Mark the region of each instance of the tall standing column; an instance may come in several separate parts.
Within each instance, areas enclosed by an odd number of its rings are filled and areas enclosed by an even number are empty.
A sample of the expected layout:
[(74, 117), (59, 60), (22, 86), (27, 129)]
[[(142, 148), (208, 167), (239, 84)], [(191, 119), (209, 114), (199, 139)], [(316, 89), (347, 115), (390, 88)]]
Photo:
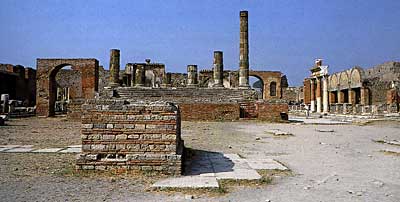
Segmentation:
[(187, 87), (196, 87), (198, 83), (197, 74), (197, 65), (188, 65), (187, 68)]
[(110, 65), (109, 63), (110, 77), (109, 86), (110, 86), (114, 87), (119, 86), (119, 80), (120, 62), (120, 50), (116, 49), (111, 49), (110, 54)]
[(311, 109), (310, 107), (311, 112), (315, 112), (315, 87), (314, 80), (312, 77), (310, 80), (310, 85), (311, 83), (310, 88), (311, 94), (310, 99)]
[(240, 67), (239, 72), (239, 87), (242, 88), (250, 88), (249, 81), (249, 53), (248, 32), (248, 11), (240, 11), (240, 53), (239, 60), (240, 58), (239, 67)]
[(135, 71), (135, 87), (143, 87), (145, 84), (145, 70), (143, 65), (137, 65)]
[(323, 85), (323, 111), (324, 113), (328, 113), (329, 108), (328, 93), (328, 77), (326, 76), (324, 76)]
[(223, 84), (223, 52), (221, 51), (214, 51), (214, 60), (213, 64), (214, 66), (213, 71), (214, 83), (213, 87), (217, 87), (220, 88), (224, 87)]
[(319, 78), (317, 77), (316, 81), (317, 85), (316, 90), (316, 95), (317, 109), (317, 113), (321, 113), (322, 112), (321, 108), (322, 104), (321, 99), (321, 80), (320, 76)]

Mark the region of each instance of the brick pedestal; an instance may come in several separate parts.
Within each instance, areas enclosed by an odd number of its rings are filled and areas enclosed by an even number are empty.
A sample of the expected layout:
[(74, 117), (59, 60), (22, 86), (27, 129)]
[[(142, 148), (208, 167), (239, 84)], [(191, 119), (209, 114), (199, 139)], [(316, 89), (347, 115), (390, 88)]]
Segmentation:
[(119, 169), (149, 171), (155, 171), (172, 175), (180, 175), (182, 171), (182, 164), (183, 143), (180, 132), (180, 116), (179, 109), (173, 104), (162, 102), (142, 103), (144, 102), (132, 102), (128, 100), (89, 100), (82, 107), (83, 112), (81, 136), (82, 140), (82, 152), (78, 157), (76, 164), (78, 169), (89, 170), (100, 170)]

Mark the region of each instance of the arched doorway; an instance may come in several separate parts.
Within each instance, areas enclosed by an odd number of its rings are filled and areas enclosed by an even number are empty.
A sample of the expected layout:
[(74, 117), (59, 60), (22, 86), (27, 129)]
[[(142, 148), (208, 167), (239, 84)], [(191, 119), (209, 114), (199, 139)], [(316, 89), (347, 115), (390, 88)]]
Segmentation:
[[(77, 87), (69, 89), (69, 96), (77, 98), (86, 98), (84, 99), (94, 98), (95, 93), (98, 91), (98, 61), (95, 59), (37, 59), (37, 84), (36, 103), (37, 107), (36, 112), (38, 116), (44, 116), (46, 117), (55, 115), (55, 106), (57, 99), (57, 75), (61, 69), (69, 66), (73, 70), (78, 72), (74, 80), (80, 82), (80, 84), (72, 84)], [(69, 80), (69, 78), (59, 78), (63, 80)]]
[(52, 78), (54, 75), (55, 83), (55, 89), (52, 91), (55, 92), (55, 102), (54, 106), (55, 114), (66, 114), (68, 105), (71, 100), (78, 98), (82, 98), (82, 86), (81, 73), (79, 70), (75, 70), (71, 65), (67, 65), (56, 71), (59, 67), (55, 69), (52, 73)]
[(258, 99), (263, 99), (264, 95), (263, 97), (264, 91), (264, 82), (260, 77), (256, 76), (249, 76), (249, 83), (252, 89), (254, 89), (257, 93), (258, 95)]

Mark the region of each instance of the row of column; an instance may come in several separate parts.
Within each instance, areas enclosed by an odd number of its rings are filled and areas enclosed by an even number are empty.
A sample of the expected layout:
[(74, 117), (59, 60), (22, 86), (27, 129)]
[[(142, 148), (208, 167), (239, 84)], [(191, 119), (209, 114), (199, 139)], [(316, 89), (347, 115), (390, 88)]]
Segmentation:
[[(311, 78), (311, 105), (311, 112), (324, 113), (328, 113), (329, 108), (328, 95), (328, 89), (327, 76), (323, 76), (325, 77), (321, 77)], [(321, 97), (321, 93), (322, 91), (322, 95)]]
[[(109, 87), (116, 87), (120, 85), (119, 79), (120, 65), (120, 50), (116, 49), (112, 49), (110, 52), (110, 64), (109, 66), (110, 74)], [(213, 70), (213, 76), (214, 82), (213, 87), (223, 87), (223, 51), (214, 51)], [(144, 86), (145, 82), (145, 69), (144, 65), (138, 64), (130, 70), (131, 74), (131, 87), (140, 87)], [(197, 65), (187, 65), (187, 87), (194, 87), (198, 86), (198, 69)], [(171, 73), (166, 73), (163, 79), (163, 84), (170, 85), (171, 83)]]
[(351, 88), (343, 90), (333, 91), (329, 93), (329, 100), (331, 104), (336, 103), (341, 104), (345, 103), (345, 95), (344, 91), (348, 90), (348, 101), (347, 103), (353, 104), (357, 104), (357, 99), (359, 99), (359, 104), (366, 105), (370, 104), (369, 103), (369, 89), (364, 87), (362, 87), (358, 90), (360, 90), (360, 94), (358, 98), (357, 95), (357, 94), (355, 89), (351, 89)]
[[(223, 52), (221, 51), (214, 51), (213, 70), (213, 78), (214, 82), (213, 87), (218, 88), (223, 88)], [(187, 86), (190, 87), (194, 87), (198, 86), (198, 70), (197, 65), (188, 65), (187, 68)]]

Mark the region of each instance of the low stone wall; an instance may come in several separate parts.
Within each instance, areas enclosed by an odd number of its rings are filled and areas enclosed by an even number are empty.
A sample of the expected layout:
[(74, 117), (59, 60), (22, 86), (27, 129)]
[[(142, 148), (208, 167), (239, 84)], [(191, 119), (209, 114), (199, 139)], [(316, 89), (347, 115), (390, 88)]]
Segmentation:
[(289, 111), (288, 104), (285, 102), (281, 102), (277, 101), (275, 102), (271, 101), (269, 102), (263, 101), (265, 102), (257, 102), (255, 103), (258, 114), (257, 119), (262, 121), (277, 122), (283, 122), (288, 120), (288, 109)]
[(398, 104), (395, 103), (391, 104), (369, 105), (364, 105), (358, 104), (354, 105), (347, 103), (343, 103), (345, 104), (331, 104), (330, 107), (330, 113), (337, 114), (346, 114), (363, 115), (363, 114), (370, 115), (383, 115), (389, 113), (397, 113), (399, 112), (399, 108)]
[(240, 109), (239, 104), (235, 103), (183, 103), (178, 105), (181, 112), (182, 120), (187, 121), (212, 121), (217, 120), (224, 121), (222, 120), (229, 121), (238, 120), (240, 116)]
[(238, 89), (220, 88), (222, 89), (214, 88), (140, 88), (122, 87), (112, 89), (107, 90), (109, 91), (114, 91), (113, 93), (104, 91), (104, 95), (108, 96), (112, 95), (116, 97), (135, 100), (139, 100), (157, 101), (159, 100), (171, 102), (179, 104), (182, 103), (221, 103), (247, 101), (253, 101), (257, 99), (257, 94), (255, 90), (249, 89)]
[(144, 171), (155, 171), (172, 175), (179, 175), (182, 173), (183, 141), (181, 140), (180, 121), (180, 113), (178, 107), (172, 104), (164, 102), (159, 102), (147, 103), (113, 99), (115, 100), (88, 100), (82, 107), (82, 128), (81, 132), (82, 144), (82, 153), (79, 155), (76, 163), (77, 169), (90, 170), (99, 170), (120, 169)]
[[(389, 104), (371, 105), (365, 105), (357, 104), (353, 105), (349, 103), (337, 104), (336, 102), (335, 104), (331, 104), (329, 107), (329, 113), (332, 114), (338, 114), (359, 115), (383, 115), (391, 113), (399, 113), (400, 111), (400, 106), (396, 103)], [(294, 106), (296, 105), (293, 105), (289, 106), (289, 111), (293, 113), (294, 112), (305, 112), (305, 107), (300, 105)]]

